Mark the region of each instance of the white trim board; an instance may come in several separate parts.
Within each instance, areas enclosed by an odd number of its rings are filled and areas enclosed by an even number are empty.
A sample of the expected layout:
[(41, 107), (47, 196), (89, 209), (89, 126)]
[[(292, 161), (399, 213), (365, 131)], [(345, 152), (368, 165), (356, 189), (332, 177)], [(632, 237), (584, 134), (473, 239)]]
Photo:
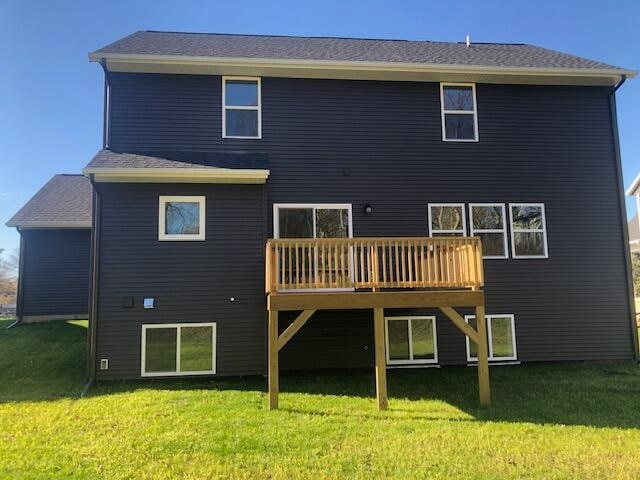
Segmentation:
[(419, 64), (402, 62), (348, 61), (231, 57), (108, 53), (91, 52), (89, 56), (89, 61), (98, 62), (105, 60), (109, 71), (159, 73), (196, 73), (212, 75), (267, 76), (299, 78), (322, 78), (440, 82), (472, 81), (478, 83), (585, 85), (616, 85), (625, 74), (630, 79), (638, 74), (634, 70), (601, 68), (595, 69), (485, 66), (446, 64)]
[(89, 167), (82, 170), (85, 176), (93, 175), (96, 182), (130, 183), (224, 183), (247, 184), (265, 184), (271, 171), (263, 169), (235, 169), (206, 167), (200, 168), (120, 168), (98, 167)]

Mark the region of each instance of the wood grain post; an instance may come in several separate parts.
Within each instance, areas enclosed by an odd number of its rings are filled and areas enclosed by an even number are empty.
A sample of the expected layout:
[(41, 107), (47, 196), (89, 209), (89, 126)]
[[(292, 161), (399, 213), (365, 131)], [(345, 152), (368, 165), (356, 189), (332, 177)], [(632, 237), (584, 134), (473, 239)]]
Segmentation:
[(384, 320), (384, 312), (382, 308), (374, 308), (374, 328), (375, 350), (375, 366), (376, 388), (377, 404), (378, 410), (386, 410), (388, 407), (386, 367), (385, 337)]
[(490, 382), (489, 375), (488, 357), (487, 334), (485, 312), (484, 306), (476, 306), (475, 312), (478, 338), (477, 346), (479, 390), (480, 402), (481, 406), (489, 406), (491, 402)]
[(279, 379), (278, 328), (278, 311), (269, 311), (268, 330), (269, 330), (268, 341), (268, 380), (269, 402), (269, 409), (273, 410), (278, 408)]

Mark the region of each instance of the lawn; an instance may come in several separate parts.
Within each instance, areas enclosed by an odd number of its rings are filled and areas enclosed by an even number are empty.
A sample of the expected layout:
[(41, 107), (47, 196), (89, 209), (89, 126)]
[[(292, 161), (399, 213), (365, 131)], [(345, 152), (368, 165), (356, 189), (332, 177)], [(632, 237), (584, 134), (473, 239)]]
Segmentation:
[(87, 398), (77, 398), (85, 382), (84, 364), (86, 324), (82, 322), (59, 322), (0, 330), (0, 478), (95, 478), (114, 479), (137, 478), (320, 478), (487, 478), (625, 478), (640, 478), (640, 368), (630, 364), (572, 365), (497, 367), (491, 369), (494, 403), (490, 410), (477, 407), (477, 381), (474, 367), (389, 371), (390, 410), (379, 414), (375, 409), (372, 373), (282, 376), (281, 411), (267, 411), (263, 377), (246, 379), (136, 382), (98, 385)]

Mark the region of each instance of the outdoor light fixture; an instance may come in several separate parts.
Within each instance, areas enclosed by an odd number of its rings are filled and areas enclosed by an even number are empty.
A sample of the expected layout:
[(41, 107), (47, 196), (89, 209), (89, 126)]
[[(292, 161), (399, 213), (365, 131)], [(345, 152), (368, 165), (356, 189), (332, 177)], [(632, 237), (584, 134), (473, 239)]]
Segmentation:
[(372, 213), (372, 208), (371, 204), (367, 203), (364, 207), (364, 211), (365, 215), (371, 215)]

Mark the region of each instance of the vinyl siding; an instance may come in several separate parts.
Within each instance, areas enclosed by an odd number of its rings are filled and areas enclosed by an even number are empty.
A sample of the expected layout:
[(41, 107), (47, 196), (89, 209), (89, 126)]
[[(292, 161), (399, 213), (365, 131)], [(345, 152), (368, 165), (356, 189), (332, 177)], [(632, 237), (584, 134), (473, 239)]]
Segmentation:
[[(109, 358), (109, 369), (98, 373), (98, 378), (134, 378), (140, 376), (141, 325), (148, 323), (217, 322), (217, 373), (221, 375), (240, 375), (262, 371), (264, 351), (263, 222), (262, 185), (161, 185), (103, 184), (99, 187), (101, 198), (101, 215), (98, 318), (97, 327), (97, 359)], [(206, 197), (205, 241), (158, 241), (158, 199), (159, 195), (202, 195)], [(156, 306), (152, 311), (141, 308), (145, 297), (155, 297)], [(134, 308), (125, 308), (126, 297), (134, 297)]]
[(31, 316), (86, 315), (88, 311), (88, 300), (90, 257), (90, 229), (24, 229), (22, 233), (24, 240), (23, 249), (22, 287), (21, 292), (22, 316)]
[[(213, 76), (141, 74), (112, 74), (112, 106), (111, 145), (114, 150), (132, 152), (184, 150), (199, 151), (238, 151), (268, 153), (270, 174), (268, 182), (267, 229), (272, 236), (272, 203), (352, 203), (354, 236), (427, 236), (427, 203), (532, 202), (545, 203), (548, 234), (549, 259), (485, 260), (487, 313), (514, 313), (520, 361), (631, 359), (633, 355), (625, 272), (623, 236), (607, 87), (499, 85), (477, 84), (479, 143), (442, 142), (438, 83), (356, 81), (262, 78), (263, 136), (261, 140), (221, 139), (221, 77)], [(283, 351), (283, 368), (296, 366), (371, 365), (371, 325), (369, 312), (324, 313), (334, 321), (311, 320)], [(437, 314), (440, 363), (465, 363), (465, 339), (444, 316)], [(262, 263), (256, 262), (256, 280), (262, 281)], [(370, 202), (374, 214), (365, 217), (363, 209)], [(208, 263), (209, 273), (224, 264)], [(144, 265), (147, 283), (154, 273)], [(238, 362), (251, 352), (235, 353)], [(254, 302), (264, 304), (256, 289)], [(263, 315), (252, 320), (263, 326)], [(206, 302), (192, 310), (206, 310)]]

